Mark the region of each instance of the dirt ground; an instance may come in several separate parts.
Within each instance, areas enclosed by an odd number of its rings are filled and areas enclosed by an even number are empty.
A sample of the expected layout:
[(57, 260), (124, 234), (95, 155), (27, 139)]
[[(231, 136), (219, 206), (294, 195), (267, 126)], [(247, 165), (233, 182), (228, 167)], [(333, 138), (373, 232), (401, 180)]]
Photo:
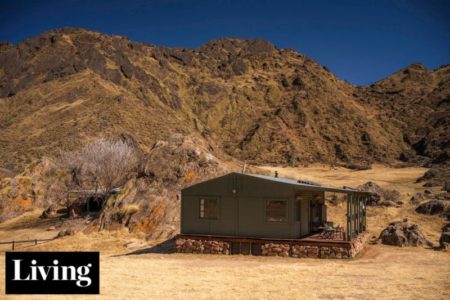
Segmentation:
[[(145, 241), (142, 236), (130, 234), (125, 230), (112, 232), (93, 232), (89, 234), (80, 233), (37, 245), (21, 245), (19, 250), (32, 251), (70, 251), (96, 250), (101, 252), (101, 296), (9, 296), (5, 299), (194, 299), (229, 299), (240, 298), (263, 299), (450, 299), (450, 253), (421, 248), (402, 248), (380, 245), (370, 245), (358, 258), (347, 260), (330, 260), (265, 257), (176, 254), (159, 254), (148, 251), (153, 245), (163, 241)], [(427, 170), (419, 168), (391, 169), (379, 166), (367, 171), (354, 171), (316, 166), (311, 168), (288, 169), (277, 168), (281, 176), (289, 175), (328, 184), (353, 186), (372, 180), (383, 186), (400, 190), (405, 199), (417, 191), (424, 189), (413, 181)], [(445, 223), (442, 218), (435, 216), (423, 216), (415, 213), (413, 206), (406, 204), (400, 208), (369, 208), (369, 228), (375, 235), (390, 221), (406, 217), (418, 223), (428, 238), (436, 242), (440, 232), (440, 226)], [(57, 233), (60, 220), (56, 219), (46, 220), (38, 219), (40, 212), (34, 211), (0, 224), (0, 240), (54, 237)], [(345, 205), (330, 207), (329, 213), (337, 221), (345, 211)], [(0, 249), (0, 282), (4, 281), (4, 251), (11, 247), (6, 245)], [(4, 285), (0, 283), (0, 295), (4, 295)], [(132, 248), (124, 246), (129, 243), (134, 243)], [(145, 254), (131, 254), (137, 250)], [(49, 226), (56, 226), (54, 230), (48, 230)]]

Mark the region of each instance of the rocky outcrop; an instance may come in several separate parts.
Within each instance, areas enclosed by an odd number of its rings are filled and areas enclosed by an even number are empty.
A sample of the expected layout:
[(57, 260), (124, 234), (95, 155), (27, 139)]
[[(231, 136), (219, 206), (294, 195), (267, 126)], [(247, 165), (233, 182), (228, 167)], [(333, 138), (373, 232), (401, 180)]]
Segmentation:
[(443, 213), (446, 207), (445, 203), (441, 200), (438, 200), (434, 199), (423, 203), (418, 206), (415, 210), (418, 213), (430, 215), (434, 215), (438, 214)]
[[(209, 146), (201, 139), (191, 136), (178, 135), (156, 142), (148, 153), (142, 153), (142, 159), (138, 170), (118, 192), (105, 199), (99, 218), (94, 220), (90, 225), (102, 229), (109, 230), (127, 227), (130, 231), (144, 233), (150, 238), (169, 238), (178, 233), (180, 213), (180, 198), (179, 191), (183, 188), (197, 182), (222, 175), (228, 172), (228, 168), (221, 160), (211, 153)], [(53, 216), (58, 208), (66, 207), (67, 193), (68, 187), (64, 184), (65, 177), (60, 176), (64, 173), (55, 162), (46, 159), (30, 164), (25, 172), (13, 178), (7, 178), (0, 181), (0, 220), (5, 220), (32, 209), (43, 209), (42, 218)], [(121, 135), (120, 138), (130, 144), (137, 145), (133, 137), (128, 135)], [(71, 206), (76, 210), (68, 209), (72, 217), (82, 217), (84, 213)]]
[(433, 248), (433, 243), (428, 240), (420, 230), (418, 225), (407, 221), (407, 220), (391, 222), (380, 234), (377, 241), (381, 239), (382, 244), (402, 247), (405, 246), (418, 246), (425, 245)]
[(413, 204), (417, 204), (426, 199), (423, 193), (417, 193), (417, 194), (411, 197), (410, 199), (410, 203)]
[(396, 207), (403, 204), (400, 200), (400, 193), (396, 190), (390, 190), (384, 189), (374, 182), (370, 181), (366, 183), (357, 187), (358, 190), (371, 193), (367, 204), (373, 206), (379, 206)]
[(449, 248), (450, 242), (450, 223), (449, 223), (442, 227), (442, 232), (439, 241), (440, 248), (443, 249), (447, 250)]

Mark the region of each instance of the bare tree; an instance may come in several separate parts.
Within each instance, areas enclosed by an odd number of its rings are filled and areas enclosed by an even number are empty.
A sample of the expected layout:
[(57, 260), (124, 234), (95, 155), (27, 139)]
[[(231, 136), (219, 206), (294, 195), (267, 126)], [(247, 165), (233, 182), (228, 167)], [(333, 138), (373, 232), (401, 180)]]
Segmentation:
[[(80, 189), (84, 190), (86, 197), (91, 196), (86, 191), (91, 191), (97, 196), (107, 197), (113, 190), (125, 184), (132, 174), (136, 173), (139, 157), (138, 153), (134, 147), (121, 140), (113, 141), (105, 139), (99, 139), (88, 144), (78, 151), (62, 153), (60, 161), (60, 165), (66, 175), (66, 185), (69, 190)], [(79, 201), (79, 198), (71, 198), (75, 201)], [(73, 203), (66, 203), (69, 206)]]

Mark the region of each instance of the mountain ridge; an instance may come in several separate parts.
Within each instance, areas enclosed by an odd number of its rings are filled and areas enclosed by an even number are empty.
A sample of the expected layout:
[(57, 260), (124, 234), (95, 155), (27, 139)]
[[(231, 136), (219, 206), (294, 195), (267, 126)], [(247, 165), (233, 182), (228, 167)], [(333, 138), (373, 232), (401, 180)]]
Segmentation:
[(0, 138), (0, 145), (4, 150), (0, 155), (0, 167), (19, 169), (27, 160), (46, 155), (56, 155), (59, 150), (72, 150), (87, 141), (100, 136), (116, 137), (123, 133), (132, 135), (144, 151), (158, 140), (166, 138), (175, 133), (193, 134), (207, 141), (215, 152), (254, 164), (306, 164), (317, 162), (332, 164), (368, 164), (376, 162), (388, 164), (446, 164), (449, 156), (449, 121), (450, 69), (447, 65), (432, 71), (417, 64), (412, 64), (369, 86), (355, 86), (341, 79), (313, 60), (291, 49), (280, 49), (263, 39), (249, 40), (230, 38), (212, 40), (195, 49), (171, 48), (135, 42), (116, 35), (107, 35), (82, 29), (65, 28), (47, 32), (14, 45), (1, 44), (0, 49)]

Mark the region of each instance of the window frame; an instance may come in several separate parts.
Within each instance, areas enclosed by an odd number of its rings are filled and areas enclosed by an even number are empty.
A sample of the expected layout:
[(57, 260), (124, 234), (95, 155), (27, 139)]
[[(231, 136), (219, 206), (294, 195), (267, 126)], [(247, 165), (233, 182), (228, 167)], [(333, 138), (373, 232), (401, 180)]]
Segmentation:
[[(220, 218), (220, 199), (219, 197), (209, 196), (202, 196), (198, 198), (198, 218), (201, 220), (219, 220)], [(212, 217), (208, 216), (207, 217), (205, 216), (202, 217), (202, 200), (204, 200), (206, 204), (207, 199), (208, 200), (214, 200), (216, 203), (216, 212), (215, 216)], [(205, 212), (204, 208), (203, 207), (203, 212)]]
[[(284, 198), (268, 198), (270, 199), (265, 199), (264, 204), (264, 221), (268, 223), (273, 224), (288, 223), (289, 221), (289, 203), (288, 199)], [(285, 212), (285, 216), (283, 220), (269, 220), (268, 211), (268, 204), (271, 200), (273, 202), (277, 201), (281, 201), (285, 203), (285, 207), (284, 212)]]

